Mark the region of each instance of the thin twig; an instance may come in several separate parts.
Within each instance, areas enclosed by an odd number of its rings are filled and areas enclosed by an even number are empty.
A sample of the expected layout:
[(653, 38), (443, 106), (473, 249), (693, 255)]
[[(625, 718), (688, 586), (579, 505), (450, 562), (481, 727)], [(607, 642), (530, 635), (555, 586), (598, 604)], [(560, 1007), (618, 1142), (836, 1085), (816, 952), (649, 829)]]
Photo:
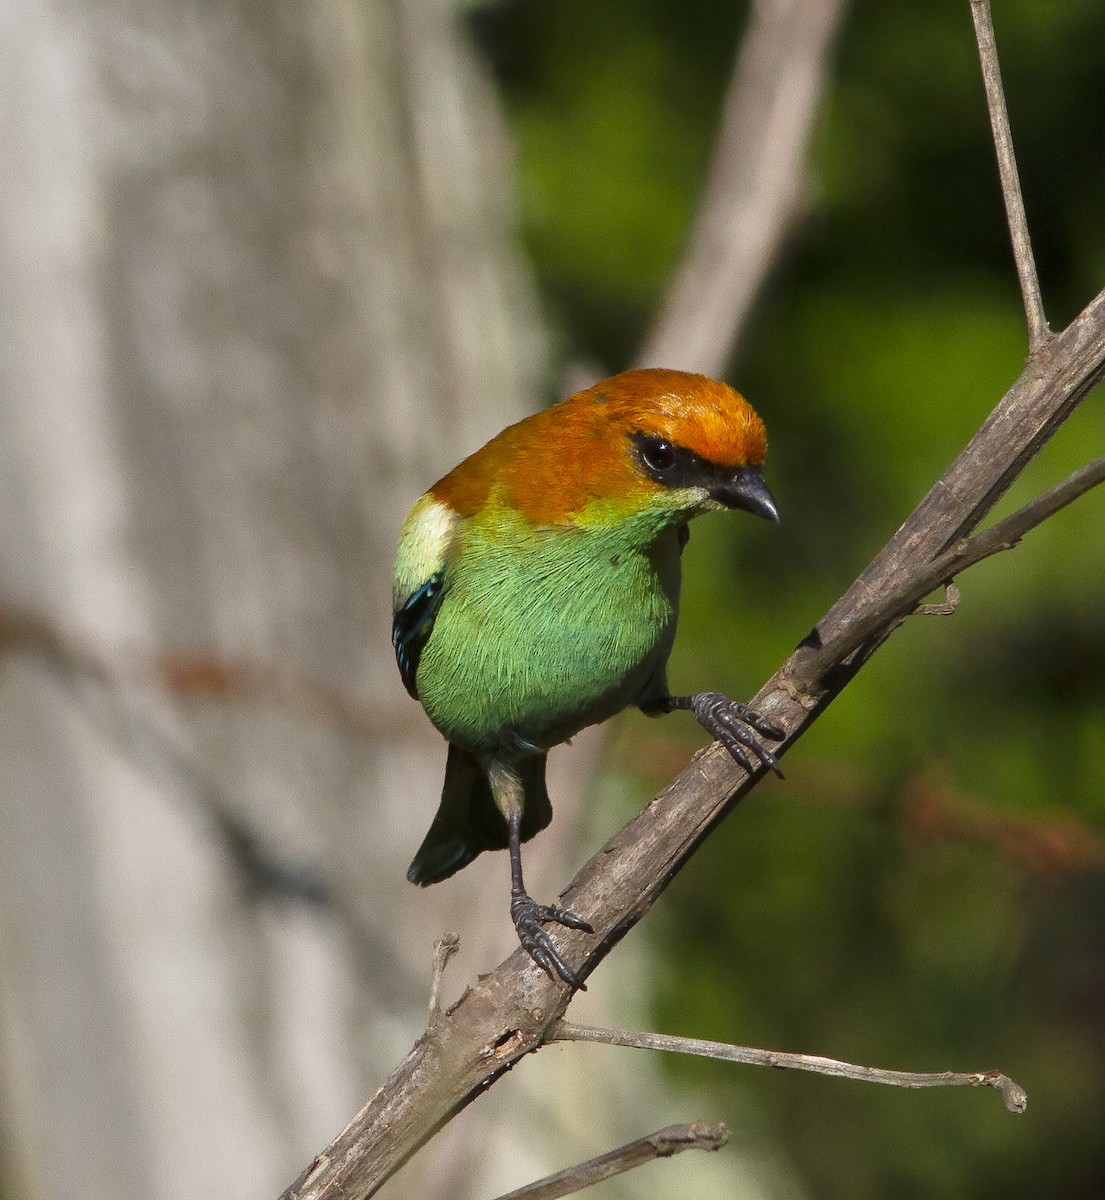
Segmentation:
[(681, 1053), (750, 1065), (799, 1070), (904, 1088), (919, 1088), (953, 1086), (990, 1086), (1000, 1091), (1005, 1108), (1012, 1113), (1024, 1113), (1028, 1097), (1023, 1088), (998, 1071), (920, 1073), (890, 1070), (855, 1064), (821, 1056), (772, 1051), (711, 1041), (645, 1032), (606, 1029), (579, 1025), (561, 1020), (552, 1029), (548, 1041), (585, 1041), (619, 1046)]
[(428, 1025), (432, 1026), (440, 1015), (440, 992), (444, 972), (449, 962), (459, 949), (460, 943), (459, 934), (455, 931), (449, 931), (436, 941), (434, 949), (432, 974), (428, 1013)]
[(961, 544), (934, 561), (934, 568), (938, 570), (943, 562), (958, 563), (958, 569), (974, 564), (993, 554), (1014, 547), (1025, 534), (1090, 490), (1105, 481), (1105, 456), (1100, 456), (1073, 473), (1066, 479), (999, 522)]
[(949, 580), (955, 575), (993, 555), (1014, 548), (1027, 533), (1089, 490), (1105, 481), (1105, 455), (1085, 465), (1062, 482), (979, 534), (958, 541), (924, 567), (911, 575), (904, 575), (883, 593), (877, 606), (872, 606), (865, 614), (843, 630), (840, 636), (825, 646), (826, 651), (838, 658), (844, 658), (865, 644), (869, 638), (915, 609), (916, 599)]
[(498, 1200), (556, 1200), (659, 1158), (670, 1157), (690, 1148), (714, 1152), (726, 1145), (731, 1135), (725, 1124), (707, 1125), (701, 1121), (688, 1124), (671, 1125), (607, 1153), (505, 1194)]
[(989, 0), (971, 0), (971, 8), (1004, 201), (1028, 328), (1030, 353), (1034, 353), (1049, 339), (1050, 332), (1044, 311), (1016, 163), (996, 47)]

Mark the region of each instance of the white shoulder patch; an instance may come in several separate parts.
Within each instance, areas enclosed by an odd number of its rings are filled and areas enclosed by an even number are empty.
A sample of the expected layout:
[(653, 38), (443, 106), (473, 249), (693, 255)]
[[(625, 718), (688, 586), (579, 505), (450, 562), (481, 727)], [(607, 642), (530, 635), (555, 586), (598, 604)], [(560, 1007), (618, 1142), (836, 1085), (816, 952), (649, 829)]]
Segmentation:
[(401, 532), (396, 559), (393, 592), (394, 608), (399, 609), (415, 591), (441, 570), (447, 559), (459, 517), (455, 511), (426, 493), (414, 504), (405, 521)]

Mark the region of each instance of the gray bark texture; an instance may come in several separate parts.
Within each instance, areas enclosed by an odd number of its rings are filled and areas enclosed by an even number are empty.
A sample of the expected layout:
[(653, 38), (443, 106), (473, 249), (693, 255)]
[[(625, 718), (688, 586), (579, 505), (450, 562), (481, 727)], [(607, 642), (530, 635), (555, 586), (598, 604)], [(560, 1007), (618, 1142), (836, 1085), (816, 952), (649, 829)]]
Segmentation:
[[(70, 6), (0, 2), (0, 602), (6, 614), (29, 613), (49, 634), (8, 643), (0, 663), (0, 1076), (6, 1174), (13, 1196), (92, 1199), (274, 1196), (375, 1085), (422, 1020), (432, 936), (448, 922), (442, 905), (467, 895), (476, 928), (499, 929), (502, 920), (482, 920), (480, 880), (441, 896), (409, 890), (402, 871), (436, 803), (442, 746), (398, 682), (388, 641), (390, 563), (399, 523), (411, 499), (458, 456), (537, 404), (546, 362), (536, 307), (512, 239), (508, 149), (493, 98), (446, 4), (186, 5), (150, 0), (95, 0)], [(310, 871), (332, 888), (329, 905), (288, 899), (274, 864)], [(358, 698), (356, 721), (340, 721), (304, 701), (304, 679), (317, 691)], [(244, 700), (237, 680), (203, 666), (239, 662), (243, 678), (267, 681)]]

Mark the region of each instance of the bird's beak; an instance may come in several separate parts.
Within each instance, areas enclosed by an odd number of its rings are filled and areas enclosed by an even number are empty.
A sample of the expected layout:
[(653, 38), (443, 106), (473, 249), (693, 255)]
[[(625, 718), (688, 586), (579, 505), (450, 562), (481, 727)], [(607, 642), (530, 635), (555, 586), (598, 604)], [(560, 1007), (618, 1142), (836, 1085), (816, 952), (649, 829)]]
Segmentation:
[(742, 509), (766, 519), (778, 522), (780, 518), (775, 501), (766, 484), (759, 468), (747, 466), (736, 469), (726, 481), (711, 489), (711, 497), (727, 507)]

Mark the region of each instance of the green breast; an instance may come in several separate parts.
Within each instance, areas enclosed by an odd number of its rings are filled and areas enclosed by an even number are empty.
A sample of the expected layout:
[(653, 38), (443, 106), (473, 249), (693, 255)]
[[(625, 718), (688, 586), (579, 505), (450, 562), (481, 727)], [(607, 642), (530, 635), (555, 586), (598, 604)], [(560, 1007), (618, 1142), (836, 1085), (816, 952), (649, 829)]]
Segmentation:
[(674, 527), (650, 528), (642, 522), (623, 522), (603, 528), (558, 530), (496, 529), (492, 538), (480, 527), (465, 530), (463, 543), (446, 576), (444, 597), (417, 672), (418, 695), (432, 720), (449, 739), (480, 753), (514, 745), (520, 740), (546, 748), (640, 700), (652, 680), (664, 668), (674, 636), (679, 588), (679, 546)]

